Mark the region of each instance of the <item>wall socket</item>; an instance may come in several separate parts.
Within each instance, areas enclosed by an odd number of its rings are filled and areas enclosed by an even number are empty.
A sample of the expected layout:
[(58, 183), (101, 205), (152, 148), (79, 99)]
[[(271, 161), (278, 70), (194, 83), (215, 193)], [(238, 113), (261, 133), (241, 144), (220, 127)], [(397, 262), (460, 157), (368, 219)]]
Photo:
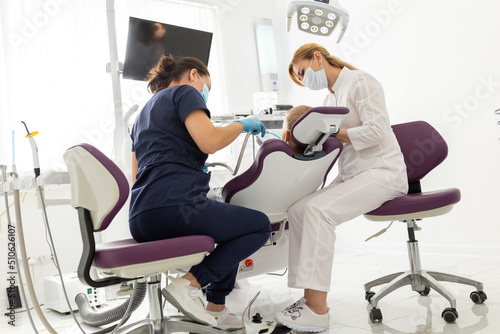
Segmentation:
[[(28, 263), (31, 264), (42, 263), (42, 264), (51, 260), (51, 255), (47, 255), (43, 254), (40, 255), (36, 254), (34, 255), (28, 256)], [(22, 263), (22, 259), (20, 257), (19, 259), (19, 263)]]

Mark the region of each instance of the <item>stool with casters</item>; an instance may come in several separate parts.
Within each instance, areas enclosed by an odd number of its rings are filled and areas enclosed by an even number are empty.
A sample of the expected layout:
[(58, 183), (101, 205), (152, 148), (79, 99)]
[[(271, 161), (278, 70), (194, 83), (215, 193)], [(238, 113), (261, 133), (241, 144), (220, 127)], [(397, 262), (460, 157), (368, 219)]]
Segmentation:
[[(379, 301), (393, 291), (403, 286), (408, 285), (422, 296), (426, 296), (433, 289), (449, 301), (450, 307), (443, 310), (442, 317), (447, 323), (454, 323), (458, 317), (455, 297), (438, 281), (443, 281), (470, 285), (477, 289), (470, 294), (471, 300), (478, 305), (482, 303), (488, 298), (483, 290), (483, 283), (451, 274), (422, 270), (418, 242), (415, 238), (415, 231), (421, 230), (416, 223), (426, 218), (439, 216), (450, 212), (454, 205), (458, 203), (461, 197), (460, 190), (455, 188), (424, 192), (421, 189), (420, 180), (441, 163), (447, 156), (448, 148), (444, 139), (431, 125), (422, 121), (393, 125), (393, 130), (401, 148), (407, 168), (409, 191), (407, 195), (387, 202), (378, 208), (363, 215), (368, 219), (374, 221), (399, 221), (407, 225), (409, 239), (407, 242), (410, 265), (410, 270), (403, 272), (399, 272), (382, 277), (365, 284), (365, 298), (371, 305), (370, 316), (371, 322), (382, 322), (382, 313), (378, 306)], [(385, 284), (376, 294), (371, 288)]]

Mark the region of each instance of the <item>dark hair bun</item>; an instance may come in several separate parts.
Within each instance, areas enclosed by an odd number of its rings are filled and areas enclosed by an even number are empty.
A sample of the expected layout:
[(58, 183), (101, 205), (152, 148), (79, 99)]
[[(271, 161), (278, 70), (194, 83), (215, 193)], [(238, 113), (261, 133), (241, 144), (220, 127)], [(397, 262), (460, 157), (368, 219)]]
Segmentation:
[(148, 75), (148, 82), (149, 80), (148, 88), (153, 94), (165, 88), (169, 87), (171, 83), (180, 81), (183, 76), (188, 71), (195, 69), (199, 72), (200, 75), (209, 75), (207, 67), (199, 59), (191, 57), (184, 57), (176, 59), (172, 54), (162, 56), (154, 67), (150, 71)]

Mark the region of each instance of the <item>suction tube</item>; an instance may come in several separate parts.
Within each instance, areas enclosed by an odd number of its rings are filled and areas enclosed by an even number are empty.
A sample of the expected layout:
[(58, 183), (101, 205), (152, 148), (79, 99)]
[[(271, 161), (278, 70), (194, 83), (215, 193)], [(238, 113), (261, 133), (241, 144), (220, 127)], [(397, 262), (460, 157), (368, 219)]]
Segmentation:
[(75, 301), (78, 307), (81, 318), (88, 325), (96, 327), (108, 324), (122, 319), (126, 313), (127, 308), (129, 303), (132, 302), (130, 313), (131, 313), (137, 309), (144, 299), (147, 291), (147, 281), (143, 282), (137, 282), (136, 289), (133, 300), (130, 302), (130, 297), (120, 305), (114, 308), (100, 312), (93, 309), (84, 293), (80, 293), (75, 297)]

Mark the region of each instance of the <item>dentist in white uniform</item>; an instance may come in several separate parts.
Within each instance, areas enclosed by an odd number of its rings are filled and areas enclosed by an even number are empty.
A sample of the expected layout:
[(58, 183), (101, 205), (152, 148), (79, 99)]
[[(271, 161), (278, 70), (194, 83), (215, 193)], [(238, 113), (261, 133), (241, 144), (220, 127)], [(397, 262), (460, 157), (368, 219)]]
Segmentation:
[(343, 106), (348, 108), (349, 112), (343, 120), (335, 137), (344, 144), (344, 149), (339, 158), (339, 173), (337, 178), (328, 186), (312, 194), (293, 205), (289, 210), (288, 215), (290, 229), (288, 286), (292, 288), (304, 289), (304, 297), (274, 316), (277, 321), (287, 326), (300, 331), (320, 332), (327, 329), (329, 322), (327, 297), (330, 287), (337, 226), (365, 213), (375, 209), (385, 202), (406, 194), (408, 190), (406, 168), (400, 148), (392, 129), (385, 103), (384, 94), (381, 84), (371, 75), (348, 64), (333, 56), (323, 46), (313, 43), (308, 43), (297, 49), (289, 67), (289, 75), (295, 83), (313, 90), (328, 89), (328, 93), (323, 103), (326, 106)]

